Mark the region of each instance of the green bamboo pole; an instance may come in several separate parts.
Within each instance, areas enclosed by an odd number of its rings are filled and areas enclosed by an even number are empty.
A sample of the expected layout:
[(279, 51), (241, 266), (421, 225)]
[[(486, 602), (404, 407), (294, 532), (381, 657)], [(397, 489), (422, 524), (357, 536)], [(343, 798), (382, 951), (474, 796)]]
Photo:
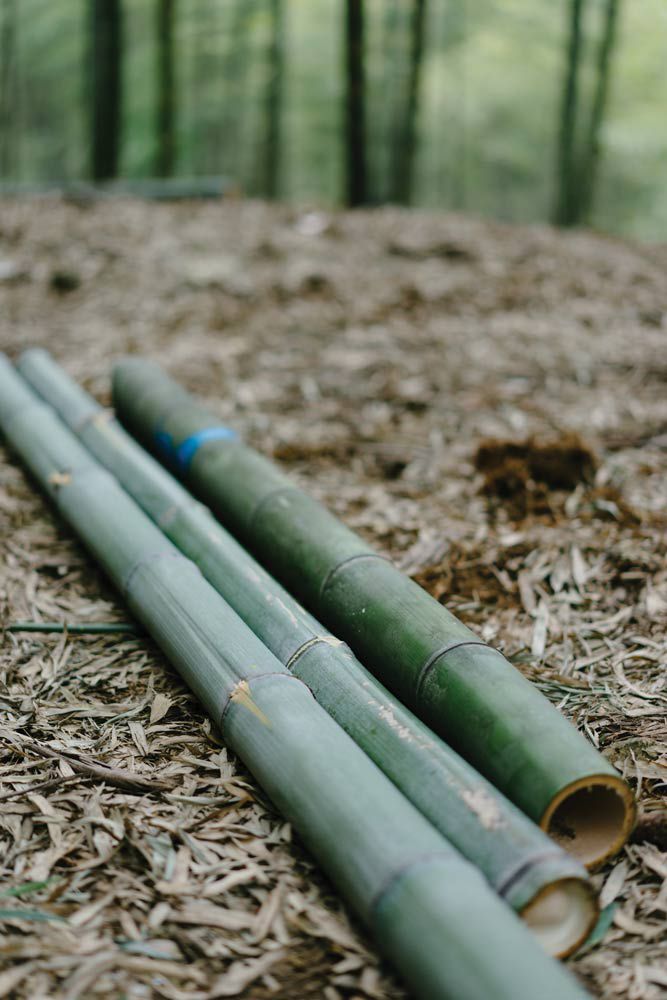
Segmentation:
[(486, 644), (429, 595), (280, 473), (272, 463), (236, 439), (155, 365), (140, 359), (120, 361), (114, 371), (114, 399), (120, 419), (153, 450), (169, 458), (195, 491), (288, 589), (337, 635), (344, 639), (370, 670), (431, 727), (553, 837), (589, 867), (598, 866), (620, 849), (632, 830), (636, 807), (628, 785), (604, 758), (501, 653)]
[(545, 954), (519, 920), (495, 896), (479, 872), (453, 849), (314, 700), (304, 683), (292, 677), (204, 579), (192, 562), (183, 556), (76, 439), (52, 410), (35, 396), (5, 358), (0, 358), (0, 424), (9, 442), (121, 592), (130, 610), (146, 627), (218, 725), (226, 742), (243, 760), (279, 808), (293, 824), (341, 892), (371, 928), (416, 995), (427, 1000), (488, 1000), (533, 1000), (538, 982), (541, 997), (557, 1000), (585, 996), (578, 984)]
[(59, 413), (92, 453), (111, 472), (180, 550), (192, 559), (213, 586), (283, 664), (308, 685), (318, 701), (455, 847), (480, 868), (495, 890), (521, 914), (549, 952), (560, 956), (570, 953), (584, 939), (594, 922), (597, 909), (582, 866), (548, 839), (546, 835), (459, 756), (431, 732), (367, 672), (346, 647), (328, 634), (214, 519), (209, 510), (201, 505), (127, 434), (110, 413), (85, 392), (41, 349), (32, 349), (23, 355), (17, 367), (33, 388)]

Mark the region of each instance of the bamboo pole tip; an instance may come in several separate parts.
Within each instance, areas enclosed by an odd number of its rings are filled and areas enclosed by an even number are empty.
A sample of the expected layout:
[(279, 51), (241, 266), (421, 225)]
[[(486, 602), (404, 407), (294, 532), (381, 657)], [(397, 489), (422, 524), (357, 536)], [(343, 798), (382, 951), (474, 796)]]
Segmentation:
[(546, 886), (521, 912), (522, 918), (547, 953), (558, 958), (564, 958), (573, 953), (586, 939), (595, 925), (599, 914), (599, 909), (594, 891), (591, 885), (582, 878), (566, 878)]
[(599, 774), (575, 781), (561, 790), (550, 803), (539, 824), (556, 842), (588, 868), (593, 870), (601, 866), (621, 849), (631, 834), (636, 818), (636, 805), (631, 789), (621, 777), (610, 774)]

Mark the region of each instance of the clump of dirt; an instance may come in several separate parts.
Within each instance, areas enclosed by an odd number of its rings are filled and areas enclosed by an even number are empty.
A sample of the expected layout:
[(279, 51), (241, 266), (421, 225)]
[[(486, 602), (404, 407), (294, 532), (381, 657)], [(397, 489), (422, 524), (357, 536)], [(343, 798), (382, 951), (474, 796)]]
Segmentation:
[(81, 286), (81, 279), (79, 274), (71, 270), (65, 269), (57, 269), (52, 272), (49, 281), (49, 285), (52, 290), (60, 294), (66, 294), (76, 290)]
[(591, 449), (575, 434), (567, 434), (558, 439), (541, 443), (532, 437), (520, 442), (497, 439), (486, 439), (479, 445), (474, 459), (475, 467), (485, 475), (482, 492), (488, 496), (500, 499), (514, 518), (519, 521), (531, 514), (538, 515), (554, 513), (549, 491), (572, 491), (581, 483), (591, 483), (597, 466), (597, 461)]
[(631, 838), (632, 843), (641, 844), (647, 843), (656, 846), (661, 851), (667, 851), (667, 815), (663, 812), (640, 816)]
[(493, 560), (489, 554), (467, 546), (454, 544), (447, 552), (445, 558), (439, 562), (425, 567), (412, 577), (418, 584), (442, 604), (447, 604), (452, 600), (468, 602), (473, 601), (486, 607), (506, 608), (516, 606), (519, 601), (516, 577), (527, 552), (519, 545), (507, 551), (495, 554)]
[(479, 445), (475, 459), (476, 469), (486, 473), (497, 473), (510, 462), (516, 468), (521, 467), (522, 473), (527, 473), (527, 477), (552, 489), (572, 490), (581, 482), (591, 482), (598, 463), (592, 451), (576, 434), (567, 434), (558, 439), (542, 443), (533, 438), (521, 442), (487, 439)]

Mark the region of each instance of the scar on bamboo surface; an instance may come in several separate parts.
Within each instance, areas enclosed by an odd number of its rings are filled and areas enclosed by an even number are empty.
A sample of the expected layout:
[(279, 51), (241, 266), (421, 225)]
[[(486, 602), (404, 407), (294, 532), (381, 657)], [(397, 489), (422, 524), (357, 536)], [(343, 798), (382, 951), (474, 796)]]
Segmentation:
[(241, 680), (235, 687), (230, 696), (230, 701), (241, 705), (246, 708), (251, 712), (266, 726), (270, 726), (270, 720), (255, 703), (251, 695), (249, 685), (246, 680)]
[(65, 471), (55, 471), (49, 475), (48, 480), (49, 483), (56, 486), (61, 486), (68, 485), (71, 481), (72, 477), (70, 472)]

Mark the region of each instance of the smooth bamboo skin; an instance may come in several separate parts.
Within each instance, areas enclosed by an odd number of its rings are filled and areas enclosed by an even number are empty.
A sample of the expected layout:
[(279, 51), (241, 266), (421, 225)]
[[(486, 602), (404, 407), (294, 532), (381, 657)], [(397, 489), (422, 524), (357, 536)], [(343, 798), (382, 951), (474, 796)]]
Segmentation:
[(462, 859), (316, 702), (303, 682), (290, 675), (204, 579), (197, 568), (177, 550), (61, 422), (52, 409), (36, 399), (5, 358), (0, 358), (0, 424), (9, 442), (123, 594), (131, 610), (146, 627), (219, 726), (223, 735), (295, 827), (343, 894), (375, 932), (380, 943), (417, 996), (427, 1000), (533, 1000), (537, 982), (542, 997), (557, 1000), (586, 996), (582, 988), (556, 963), (547, 958), (520, 921), (496, 897), (475, 868)]
[(535, 912), (530, 904), (555, 889), (569, 895), (563, 906), (577, 912), (565, 937), (550, 924), (538, 927), (542, 943), (558, 956), (570, 953), (586, 936), (597, 914), (592, 889), (585, 880), (585, 870), (395, 699), (353, 656), (347, 646), (330, 636), (214, 519), (208, 509), (195, 502), (188, 492), (125, 432), (115, 419), (89, 396), (42, 349), (25, 352), (17, 367), (30, 384), (54, 408), (98, 460), (103, 463), (180, 550), (197, 564), (204, 575), (277, 658), (310, 687), (317, 700), (448, 840), (482, 871), (493, 887), (516, 911), (525, 911), (529, 924)]
[(115, 365), (113, 382), (114, 400), (119, 417), (152, 451), (167, 457), (217, 515), (304, 604), (336, 634), (347, 641), (360, 659), (428, 724), (532, 818), (588, 866), (595, 867), (619, 850), (631, 832), (635, 817), (635, 802), (627, 785), (602, 755), (496, 650), (488, 646), (427, 593), (376, 553), (321, 505), (296, 488), (269, 461), (237, 440), (209, 440), (192, 449), (193, 437), (217, 422), (153, 363), (130, 358)]

